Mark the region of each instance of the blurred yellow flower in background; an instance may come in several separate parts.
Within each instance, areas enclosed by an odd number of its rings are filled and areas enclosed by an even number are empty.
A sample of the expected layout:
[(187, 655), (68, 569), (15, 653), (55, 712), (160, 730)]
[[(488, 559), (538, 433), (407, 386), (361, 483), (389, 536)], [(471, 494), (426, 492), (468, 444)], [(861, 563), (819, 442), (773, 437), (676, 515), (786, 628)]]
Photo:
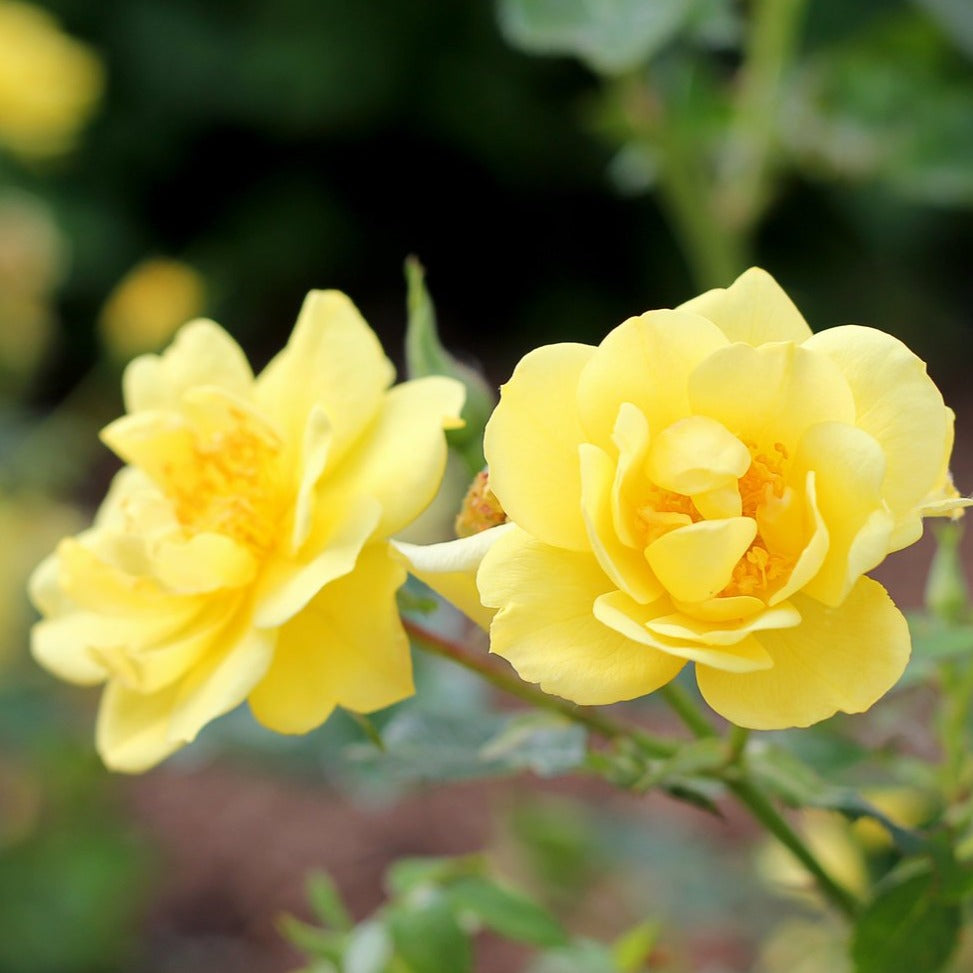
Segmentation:
[(954, 419), (920, 360), (892, 336), (862, 326), (839, 327), (814, 335), (796, 308), (770, 275), (753, 268), (728, 288), (708, 292), (675, 310), (652, 311), (622, 323), (597, 347), (564, 342), (530, 352), (514, 370), (484, 434), (491, 488), (515, 529), (498, 528), (476, 576), (484, 605), (498, 610), (491, 625), (491, 649), (509, 660), (524, 679), (581, 704), (607, 704), (649, 693), (673, 679), (687, 661), (694, 661), (700, 691), (713, 709), (739, 726), (767, 729), (809, 725), (836, 713), (865, 711), (897, 681), (910, 654), (907, 622), (878, 583), (863, 576), (888, 554), (920, 538), (923, 516), (950, 513), (960, 506), (948, 476)]
[(137, 357), (126, 369), (123, 384), (127, 415), (106, 427), (102, 438), (128, 465), (118, 474), (90, 530), (67, 540), (35, 571), (30, 592), (44, 618), (34, 627), (32, 647), (37, 660), (60, 677), (82, 684), (106, 682), (97, 727), (97, 747), (108, 766), (124, 771), (143, 771), (192, 739), (205, 724), (248, 698), (256, 718), (277, 732), (304, 733), (324, 721), (336, 705), (367, 713), (402, 699), (413, 691), (408, 642), (397, 613), (395, 595), (406, 574), (387, 540), (415, 519), (435, 496), (448, 454), (443, 429), (459, 426), (464, 387), (450, 378), (430, 377), (390, 387), (395, 371), (353, 304), (339, 292), (311, 292), (285, 349), (255, 378), (238, 345), (216, 324), (201, 319), (183, 327), (165, 354)]
[(100, 99), (105, 84), (102, 64), (90, 49), (61, 31), (56, 20), (48, 12), (30, 4), (0, 0), (0, 143), (19, 155), (30, 158), (40, 158), (59, 154), (70, 148)]
[[(870, 889), (869, 856), (880, 854), (892, 848), (892, 837), (885, 825), (875, 818), (864, 816), (852, 821), (840, 812), (806, 807), (800, 813), (800, 833), (815, 856), (835, 879), (857, 896), (864, 897)], [(826, 904), (819, 896), (814, 878), (792, 852), (774, 839), (769, 839), (758, 853), (758, 872), (767, 883), (779, 891), (826, 908)], [(864, 788), (862, 797), (893, 824), (903, 828), (915, 828), (932, 817), (935, 805), (929, 795), (912, 787), (894, 786), (879, 788)]]
[(157, 350), (170, 340), (180, 326), (203, 313), (205, 300), (205, 284), (199, 273), (189, 265), (173, 259), (153, 258), (141, 262), (131, 269), (111, 292), (100, 314), (98, 323), (102, 341), (115, 358), (126, 360), (142, 353)]

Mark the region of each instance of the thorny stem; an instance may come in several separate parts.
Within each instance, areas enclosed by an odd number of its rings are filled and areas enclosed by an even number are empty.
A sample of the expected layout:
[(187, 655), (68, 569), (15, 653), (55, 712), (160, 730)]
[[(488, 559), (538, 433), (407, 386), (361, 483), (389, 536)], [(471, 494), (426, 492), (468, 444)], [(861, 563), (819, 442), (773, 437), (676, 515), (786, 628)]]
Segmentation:
[[(415, 643), (425, 651), (448, 659), (475, 673), (492, 685), (536, 707), (555, 712), (610, 740), (628, 739), (649, 756), (671, 757), (680, 749), (678, 744), (622, 722), (618, 722), (591, 708), (580, 707), (546, 693), (499, 669), (488, 660), (406, 618), (402, 622)], [(746, 730), (734, 729), (729, 738), (729, 758), (721, 776), (728, 788), (763, 826), (793, 853), (815, 879), (821, 891), (832, 904), (849, 918), (853, 918), (859, 909), (857, 901), (831, 877), (804, 842), (761, 790), (748, 778), (745, 761)], [(719, 735), (681, 687), (671, 683), (660, 692), (696, 737), (710, 737)]]

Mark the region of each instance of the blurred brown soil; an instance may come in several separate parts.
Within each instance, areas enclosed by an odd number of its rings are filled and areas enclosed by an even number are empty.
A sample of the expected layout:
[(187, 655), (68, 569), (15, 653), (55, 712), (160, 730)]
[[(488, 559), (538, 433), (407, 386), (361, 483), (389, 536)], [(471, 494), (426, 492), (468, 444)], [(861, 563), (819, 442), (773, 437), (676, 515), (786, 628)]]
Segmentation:
[[(357, 919), (366, 915), (382, 901), (381, 877), (389, 862), (401, 856), (479, 851), (495, 839), (496, 809), (524, 790), (552, 790), (646, 814), (646, 799), (619, 794), (594, 781), (541, 782), (527, 777), (511, 781), (439, 785), (417, 791), (390, 808), (362, 809), (326, 788), (219, 766), (186, 773), (165, 767), (123, 785), (135, 824), (157, 844), (161, 857), (159, 890), (144, 926), (148, 957), (136, 973), (280, 973), (298, 968), (301, 958), (282, 941), (273, 923), (284, 910), (308, 919), (302, 884), (309, 869), (325, 869), (334, 877)], [(916, 546), (892, 556), (875, 574), (904, 609), (920, 606), (933, 544), (928, 532)], [(960, 439), (954, 454), (954, 478), (962, 492), (973, 492), (973, 389), (952, 396)], [(672, 815), (731, 842), (750, 829), (741, 817), (732, 813), (725, 823), (668, 800), (652, 798), (653, 821)], [(707, 930), (694, 948), (700, 963), (719, 960), (725, 969), (748, 969), (746, 953), (730, 931)], [(478, 973), (513, 973), (521, 967), (523, 954), (517, 948), (488, 939), (477, 954)], [(973, 530), (964, 538), (964, 560), (973, 577)]]

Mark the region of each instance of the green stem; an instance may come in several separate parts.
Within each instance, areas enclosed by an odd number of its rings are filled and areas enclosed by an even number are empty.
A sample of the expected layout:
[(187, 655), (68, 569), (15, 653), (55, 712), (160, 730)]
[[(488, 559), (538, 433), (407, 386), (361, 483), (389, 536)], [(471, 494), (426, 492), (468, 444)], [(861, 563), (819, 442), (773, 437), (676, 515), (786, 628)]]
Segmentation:
[[(745, 759), (745, 746), (748, 734), (745, 729), (735, 727), (731, 732), (729, 741), (731, 757), (722, 776), (728, 788), (761, 824), (785, 846), (789, 849), (815, 879), (822, 894), (848, 918), (855, 918), (860, 905), (853, 896), (833, 879), (804, 841), (781, 814), (762, 790), (748, 777)], [(698, 738), (714, 737), (718, 734), (687, 693), (679, 684), (671, 683), (661, 690), (663, 696), (680, 718)]]
[(816, 881), (820, 890), (831, 903), (849, 919), (854, 919), (859, 911), (859, 904), (852, 894), (836, 882), (821, 864), (800, 836), (773, 805), (764, 793), (745, 776), (745, 766), (739, 765), (740, 775), (738, 779), (726, 778), (727, 785), (737, 798), (764, 827), (799, 860)]
[(448, 659), (475, 673), (493, 686), (526, 702), (535, 707), (558, 713), (607, 739), (630, 738), (646, 755), (669, 758), (677, 752), (678, 744), (640, 729), (617, 722), (590, 708), (581, 707), (537, 689), (519, 678), (496, 667), (485, 654), (474, 654), (405, 617), (403, 625), (416, 644), (425, 651)]
[[(406, 618), (402, 622), (415, 643), (425, 651), (448, 659), (475, 673), (492, 685), (536, 707), (557, 713), (608, 739), (628, 739), (650, 756), (669, 757), (677, 753), (680, 745), (630, 725), (618, 722), (590, 708), (580, 707), (548, 694), (497, 668), (481, 655), (474, 653)], [(851, 919), (857, 914), (858, 904), (852, 895), (834, 881), (804, 842), (757, 786), (747, 778), (744, 757), (746, 730), (737, 730), (731, 734), (729, 751), (732, 758), (720, 775), (731, 791), (761, 824), (795, 855), (817, 882), (821, 891), (833, 905)], [(670, 684), (661, 690), (663, 696), (697, 737), (714, 737), (717, 733), (686, 692), (677, 684)]]
[(708, 178), (698, 157), (698, 147), (686, 144), (683, 134), (664, 124), (658, 142), (663, 158), (659, 180), (663, 203), (686, 257), (696, 285), (702, 290), (728, 286), (749, 264), (749, 244), (746, 235), (721, 223), (714, 212), (712, 180)]
[(794, 49), (807, 0), (755, 0), (733, 113), (719, 170), (716, 203), (722, 224), (749, 237), (766, 206), (774, 168), (776, 116), (780, 110), (782, 80)]
[(714, 737), (718, 735), (716, 731), (700, 711), (683, 687), (672, 681), (660, 690), (661, 695), (696, 737)]
[(712, 177), (706, 159), (695, 142), (692, 133), (687, 135), (680, 123), (678, 106), (666, 105), (642, 70), (621, 78), (615, 82), (610, 94), (626, 120), (629, 144), (642, 146), (647, 154), (658, 160), (660, 198), (696, 283), (702, 289), (728, 285), (748, 264), (742, 239), (726, 230), (715, 218)]

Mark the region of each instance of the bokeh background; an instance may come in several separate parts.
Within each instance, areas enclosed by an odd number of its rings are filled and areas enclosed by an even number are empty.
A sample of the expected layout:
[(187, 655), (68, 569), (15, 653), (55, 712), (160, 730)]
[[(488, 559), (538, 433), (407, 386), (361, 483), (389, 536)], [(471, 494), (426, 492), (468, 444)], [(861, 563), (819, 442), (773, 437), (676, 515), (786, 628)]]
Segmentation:
[[(241, 716), (183, 757), (135, 782), (109, 778), (91, 753), (93, 694), (60, 687), (28, 662), (25, 575), (59, 537), (84, 525), (115, 467), (94, 433), (120, 410), (119, 375), (125, 359), (164, 342), (178, 322), (205, 313), (229, 328), (259, 366), (284, 342), (307, 289), (337, 286), (352, 295), (398, 362), (405, 320), (404, 257), (415, 253), (426, 267), (445, 343), (500, 384), (521, 354), (544, 341), (597, 340), (627, 315), (676, 304), (758, 262), (779, 279), (816, 329), (842, 323), (872, 324), (903, 338), (924, 360), (960, 416), (956, 471), (960, 489), (973, 488), (973, 272), (973, 10), (965, 0), (702, 0), (606, 5), (605, 22), (591, 24), (580, 1), (234, 0), (59, 0), (30, 4), (0, 0), (0, 922), (0, 973), (286, 971), (299, 962), (273, 927), (279, 911), (302, 911), (301, 874), (311, 865), (332, 869), (359, 913), (378, 902), (383, 865), (397, 854), (493, 847), (510, 868), (555, 891), (594, 931), (611, 922), (614, 910), (645, 911), (678, 901), (685, 933), (679, 941), (698, 970), (751, 970), (755, 937), (714, 919), (721, 886), (672, 878), (686, 861), (729, 858), (726, 889), (741, 887), (739, 823), (717, 829), (652, 803), (678, 838), (634, 853), (623, 822), (647, 815), (645, 802), (620, 800), (608, 848), (571, 789), (526, 781), (422, 790), (344, 773), (324, 753), (356, 732), (345, 723), (295, 747), (267, 740)], [(919, 603), (929, 544), (883, 575), (906, 605)], [(483, 970), (516, 969), (517, 957), (484, 958)], [(436, 674), (429, 691), (455, 696), (457, 685)]]

